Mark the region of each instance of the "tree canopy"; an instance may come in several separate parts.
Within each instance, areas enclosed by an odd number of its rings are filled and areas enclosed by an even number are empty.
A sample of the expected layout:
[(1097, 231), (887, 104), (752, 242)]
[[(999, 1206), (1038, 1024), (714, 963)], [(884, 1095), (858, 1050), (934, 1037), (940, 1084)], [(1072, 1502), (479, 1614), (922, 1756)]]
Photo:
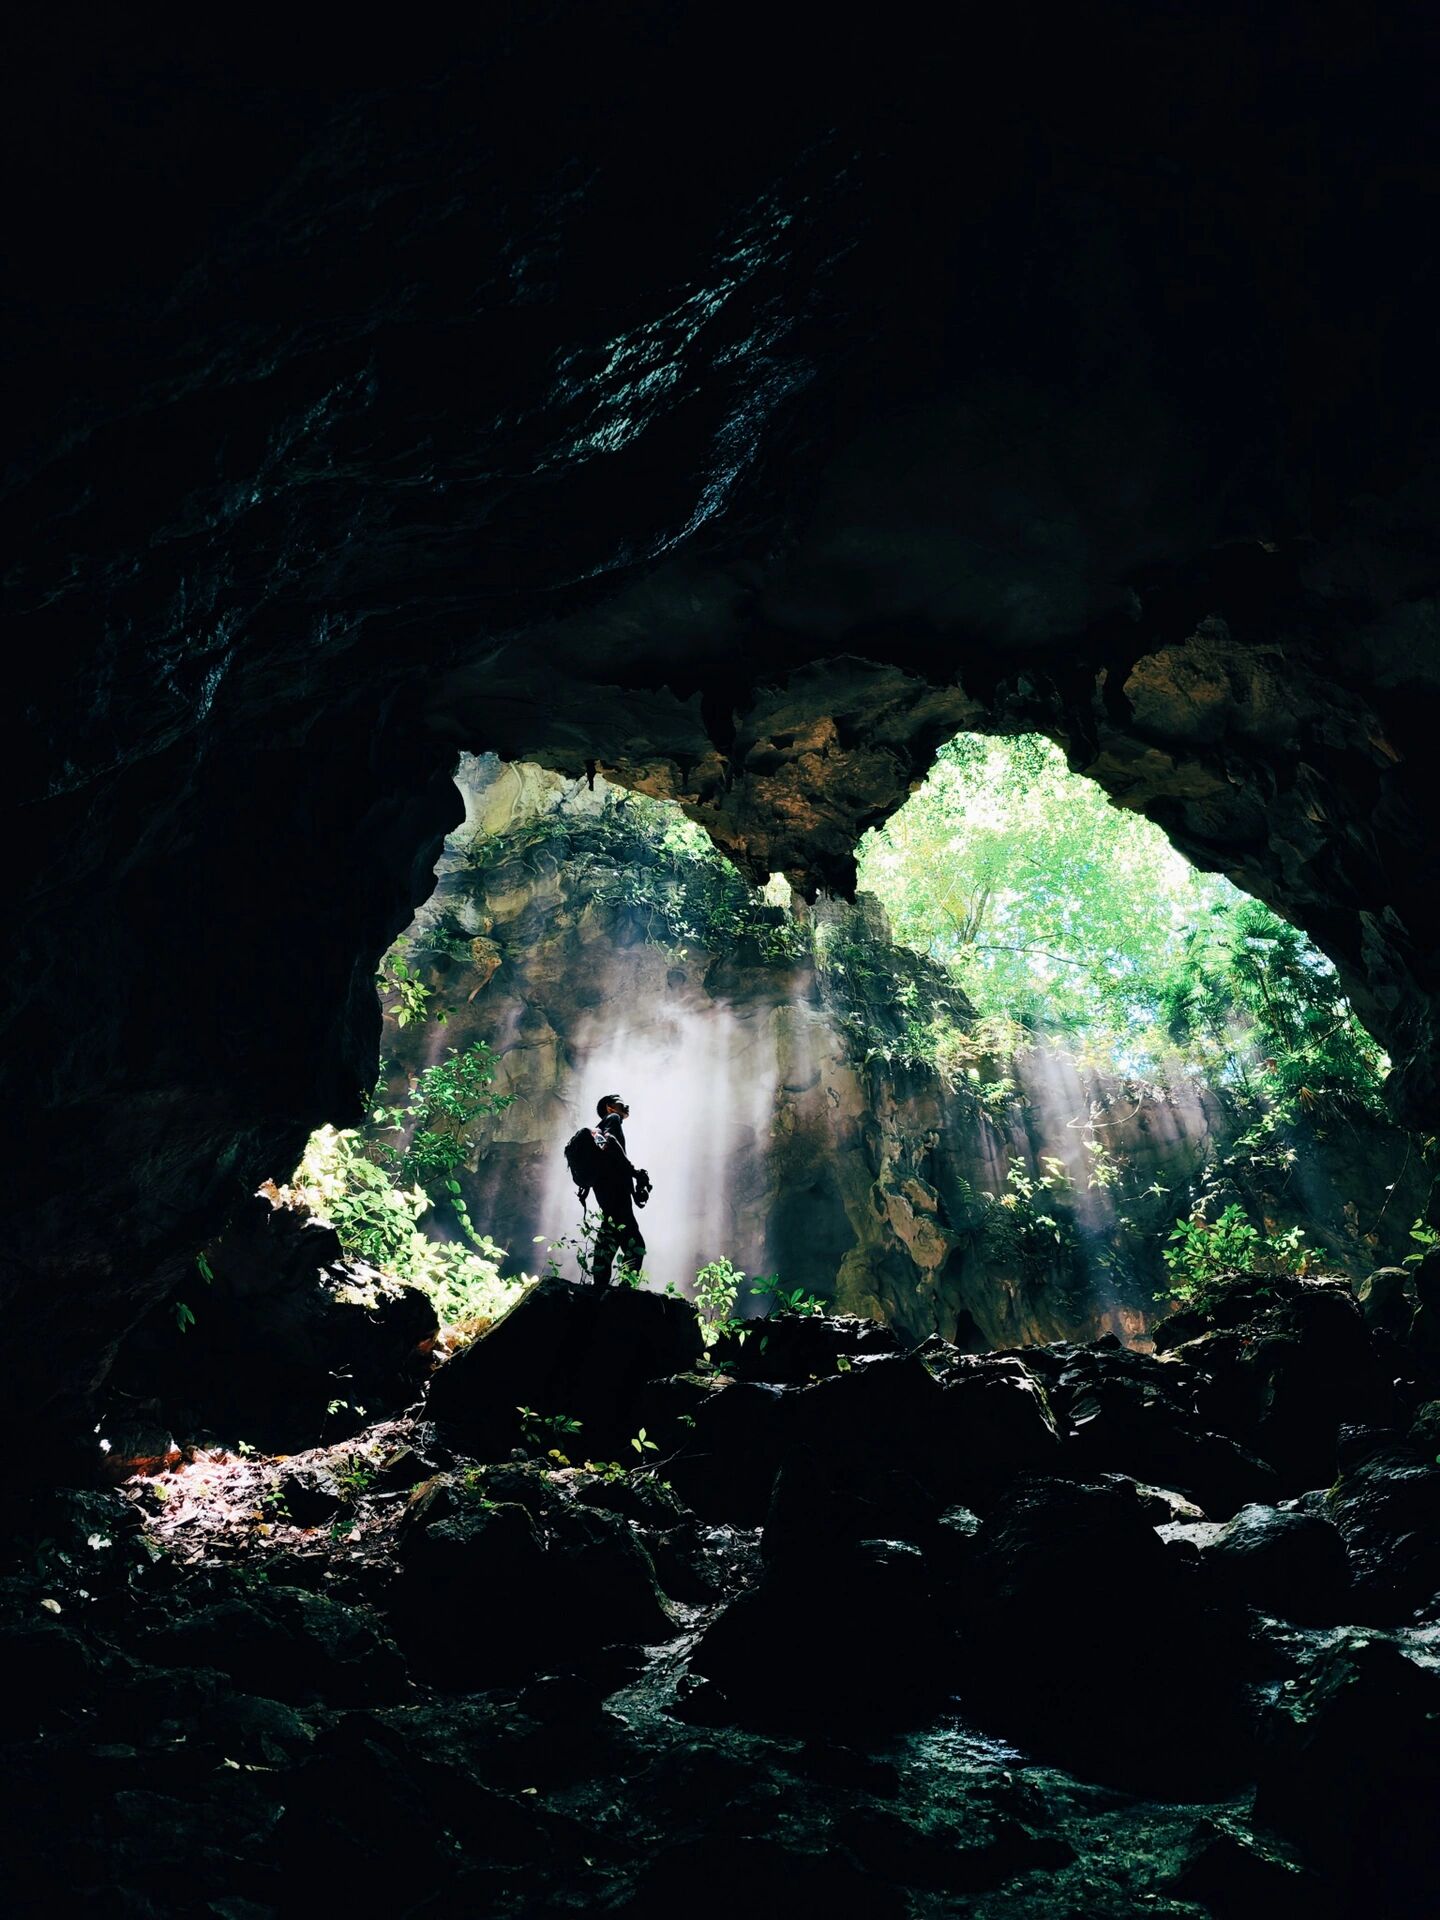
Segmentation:
[(1058, 749), (1037, 734), (1005, 739), (960, 736), (944, 748), (931, 775), (903, 809), (862, 843), (859, 883), (882, 899), (897, 937), (950, 968), (981, 1015), (1008, 1017), (1035, 1036), (1063, 1044), (1112, 1070), (1146, 1077), (1198, 1071), (1291, 1117), (1316, 1105), (1354, 1102), (1376, 1108), (1387, 1060), (1353, 1015), (1331, 963), (1297, 930), (1223, 878), (1194, 870), (1150, 821), (1115, 807), (1095, 784), (1071, 773)]

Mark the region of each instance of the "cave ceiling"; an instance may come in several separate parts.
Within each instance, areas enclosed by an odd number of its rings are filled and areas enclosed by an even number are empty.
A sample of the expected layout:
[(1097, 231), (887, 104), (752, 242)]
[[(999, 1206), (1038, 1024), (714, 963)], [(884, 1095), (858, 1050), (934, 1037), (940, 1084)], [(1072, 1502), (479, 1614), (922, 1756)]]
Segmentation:
[(1431, 768), (1437, 702), (1434, 163), (1422, 77), (1398, 25), (1267, 14), (1100, 8), (1062, 31), (1014, 23), (1003, 46), (970, 15), (881, 43), (684, 9), (497, 10), (481, 44), (341, 71), (332, 49), (177, 51), (107, 27), (83, 71), (41, 25), (12, 79), (7, 140), (22, 188), (11, 254), (16, 394), (6, 492), (17, 928), (5, 1057), (25, 1195), (9, 1254), (12, 1328), (38, 1337), (58, 1288), (74, 1314), (77, 1388), (236, 1195), (282, 1165), (314, 1122), (349, 1118), (375, 1062), (374, 958), (410, 915), (459, 802), (448, 776), (458, 749), (489, 750), (674, 796), (748, 871), (844, 891), (858, 834), (898, 806), (956, 730), (1042, 728), (1113, 795), (1314, 934), (1395, 1058), (1401, 1111), (1436, 1121), (1437, 884)]

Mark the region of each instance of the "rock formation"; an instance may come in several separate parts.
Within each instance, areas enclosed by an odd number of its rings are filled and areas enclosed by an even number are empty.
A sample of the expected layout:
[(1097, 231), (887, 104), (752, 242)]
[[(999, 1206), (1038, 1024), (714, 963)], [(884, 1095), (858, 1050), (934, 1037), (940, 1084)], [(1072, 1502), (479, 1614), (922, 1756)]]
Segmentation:
[[(850, 1312), (981, 1348), (1114, 1333), (1142, 1339), (1169, 1280), (1160, 1255), (1167, 1233), (1225, 1161), (1248, 1122), (1220, 1091), (1179, 1075), (1171, 1086), (1121, 1083), (1042, 1045), (1005, 1058), (976, 1048), (971, 1066), (942, 1075), (927, 1048), (925, 1018), (947, 1010), (959, 1040), (976, 1027), (973, 1013), (947, 974), (892, 942), (877, 901), (823, 902), (800, 915), (711, 897), (703, 868), (664, 862), (655, 823), (627, 825), (623, 790), (468, 758), (458, 774), (467, 809), (437, 868), (436, 889), (412, 927), (408, 951), (445, 1023), (385, 1021), (381, 1054), (391, 1097), (445, 1049), (485, 1041), (511, 1106), (476, 1125), (463, 1179), (471, 1215), (509, 1252), (512, 1271), (543, 1270), (549, 1244), (575, 1233), (580, 1215), (559, 1147), (603, 1093), (622, 1086), (636, 1111), (631, 1142), (657, 1183), (645, 1221), (651, 1279), (688, 1290), (700, 1264), (725, 1255), (746, 1272), (815, 1291)], [(1300, 1174), (1231, 1170), (1248, 1210), (1280, 1227), (1299, 1224), (1329, 1270), (1362, 1280), (1382, 1258), (1400, 1259), (1429, 1188), (1425, 1162), (1400, 1131), (1359, 1113), (1336, 1127), (1305, 1130)]]
[(317, 1880), (355, 1912), (729, 1914), (738, 1898), (759, 1915), (800, 1903), (899, 1920), (961, 1901), (998, 1920), (1051, 1915), (1425, 1914), (1440, 1894), (1432, 1829), (1440, 1655), (1440, 1478), (1432, 1443), (1440, 1373), (1406, 1342), (1386, 1348), (1339, 1283), (1222, 1284), (1212, 1308), (1162, 1325), (1153, 1357), (1105, 1340), (970, 1356), (934, 1337), (914, 1352), (868, 1322), (783, 1316), (706, 1350), (689, 1306), (666, 1296), (545, 1281), (435, 1377), (424, 1409), (285, 1461), (194, 1447), (116, 1492), (32, 1495), (0, 1586), (5, 1739), (0, 1748), (7, 1895), (17, 1913), (52, 1911), (59, 1878), (77, 1902), (169, 1920), (200, 1909), (290, 1916), (310, 1909)]
[(43, 187), (22, 195), (12, 244), (18, 377), (6, 502), (16, 814), (5, 1108), (16, 1122), (6, 1254), (7, 1409), (78, 1405), (122, 1335), (240, 1200), (322, 1120), (350, 1120), (374, 1059), (373, 962), (427, 891), (457, 749), (487, 749), (672, 795), (747, 867), (845, 891), (855, 833), (897, 804), (956, 728), (1042, 727), (1110, 791), (1315, 936), (1396, 1060), (1395, 1098), (1414, 1121), (1436, 1117), (1436, 874), (1431, 802), (1435, 484), (1424, 84), (1398, 19), (1353, 35), (1308, 15), (1282, 33), (1227, 15), (1222, 58), (1209, 20), (1115, 7), (981, 47), (966, 15), (888, 48), (766, 24), (763, 42), (639, 4), (624, 18), (486, 17), (476, 43), (359, 76), (296, 36), (286, 58), (128, 45), (83, 85), (70, 44), (36, 28), (8, 131)]

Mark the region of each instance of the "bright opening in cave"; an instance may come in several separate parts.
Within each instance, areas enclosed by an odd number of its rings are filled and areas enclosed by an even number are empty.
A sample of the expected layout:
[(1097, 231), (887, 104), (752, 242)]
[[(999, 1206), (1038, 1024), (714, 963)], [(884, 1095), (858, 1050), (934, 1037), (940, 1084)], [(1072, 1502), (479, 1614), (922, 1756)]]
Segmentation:
[(1333, 968), (1301, 934), (1224, 879), (1194, 870), (1148, 820), (1119, 810), (1039, 735), (996, 740), (960, 735), (908, 803), (862, 843), (857, 903), (803, 904), (777, 875), (757, 894), (676, 807), (621, 788), (467, 756), (458, 775), (467, 817), (446, 844), (433, 895), (382, 963), (382, 1072), (365, 1126), (317, 1134), (287, 1191), (335, 1224), (348, 1253), (430, 1292), (454, 1340), (487, 1323), (534, 1273), (586, 1271), (586, 1228), (562, 1146), (610, 1091), (629, 1101), (628, 1149), (653, 1179), (643, 1283), (692, 1295), (698, 1271), (725, 1260), (751, 1279), (739, 1310), (759, 1311), (779, 1290), (979, 1349), (1111, 1333), (1141, 1345), (1154, 1318), (1236, 1248), (1298, 1270), (1319, 1266), (1355, 1277), (1402, 1252), (1414, 1196), (1391, 1197), (1408, 1157), (1379, 1100), (1386, 1061), (1347, 1006)]

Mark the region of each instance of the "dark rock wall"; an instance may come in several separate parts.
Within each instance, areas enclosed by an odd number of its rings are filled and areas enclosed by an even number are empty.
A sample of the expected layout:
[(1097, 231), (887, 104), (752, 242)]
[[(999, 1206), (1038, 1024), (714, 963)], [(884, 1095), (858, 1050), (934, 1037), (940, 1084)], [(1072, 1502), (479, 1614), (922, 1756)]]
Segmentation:
[(1406, 1112), (1436, 1118), (1437, 906), (1429, 758), (1436, 711), (1432, 155), (1424, 73), (1403, 19), (1166, 12), (1111, 5), (1064, 23), (953, 17), (861, 35), (648, 6), (490, 11), (463, 45), (337, 50), (332, 36), (199, 49), (148, 25), (29, 23), (9, 71), (5, 137), (15, 169), (12, 461), (5, 478), (10, 694), (14, 941), (3, 1053), (14, 1217), (5, 1235), (6, 1409), (83, 1395), (121, 1334), (225, 1213), (319, 1121), (352, 1119), (375, 1046), (370, 969), (424, 890), (456, 747), (490, 748), (675, 794), (746, 865), (845, 888), (856, 831), (896, 806), (942, 736), (961, 727), (1043, 726), (1111, 791), (1316, 936), (1395, 1059)]

